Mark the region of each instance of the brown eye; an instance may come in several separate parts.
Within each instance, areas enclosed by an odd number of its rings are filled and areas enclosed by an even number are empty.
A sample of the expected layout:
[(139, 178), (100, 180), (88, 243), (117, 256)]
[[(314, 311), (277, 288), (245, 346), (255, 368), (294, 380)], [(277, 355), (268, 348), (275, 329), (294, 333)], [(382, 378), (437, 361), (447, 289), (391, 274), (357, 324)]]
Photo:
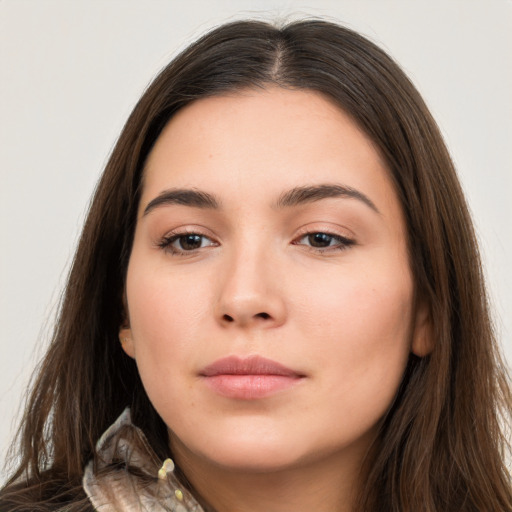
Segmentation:
[(309, 244), (313, 247), (322, 248), (329, 247), (336, 238), (326, 233), (314, 233), (307, 235)]
[(207, 237), (198, 233), (182, 233), (180, 234), (176, 234), (164, 237), (158, 244), (161, 249), (172, 254), (183, 254), (192, 252), (206, 247), (219, 245)]
[(355, 244), (354, 240), (346, 238), (342, 236), (323, 232), (311, 232), (313, 233), (308, 233), (302, 236), (294, 243), (297, 245), (303, 245), (307, 247), (321, 251), (325, 249), (340, 250), (345, 249)]
[(187, 251), (198, 249), (202, 246), (203, 236), (195, 234), (186, 234), (188, 235), (183, 235), (177, 238), (176, 241), (180, 249)]

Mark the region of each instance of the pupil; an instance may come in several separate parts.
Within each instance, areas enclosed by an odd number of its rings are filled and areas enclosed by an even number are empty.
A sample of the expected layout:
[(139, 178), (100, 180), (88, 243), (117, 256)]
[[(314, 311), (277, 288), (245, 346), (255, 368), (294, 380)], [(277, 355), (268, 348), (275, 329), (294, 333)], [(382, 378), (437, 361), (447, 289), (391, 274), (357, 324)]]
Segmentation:
[(332, 240), (332, 236), (329, 235), (324, 233), (315, 233), (308, 236), (309, 242), (313, 247), (328, 247), (330, 244)]
[(192, 235), (186, 235), (180, 238), (180, 245), (182, 249), (187, 250), (191, 250), (196, 249), (201, 247), (201, 241), (202, 237), (199, 235), (190, 234)]

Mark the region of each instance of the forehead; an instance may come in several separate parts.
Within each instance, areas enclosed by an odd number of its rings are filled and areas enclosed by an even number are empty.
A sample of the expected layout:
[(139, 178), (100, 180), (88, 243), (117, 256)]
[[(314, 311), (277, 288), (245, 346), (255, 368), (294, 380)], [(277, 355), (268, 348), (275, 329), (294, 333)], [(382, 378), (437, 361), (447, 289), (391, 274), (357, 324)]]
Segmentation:
[(339, 183), (361, 190), (367, 195), (375, 195), (378, 202), (397, 202), (387, 169), (378, 151), (370, 139), (346, 113), (319, 93), (307, 90), (286, 90), (279, 87), (263, 90), (246, 90), (233, 94), (202, 99), (192, 103), (178, 112), (165, 127), (149, 156), (145, 170), (142, 206), (154, 196), (169, 187), (198, 188), (235, 200), (249, 200), (266, 196), (269, 201), (283, 191), (297, 186), (314, 185), (320, 183)]
[[(259, 160), (265, 159), (274, 149), (279, 150), (295, 148), (304, 154), (309, 150), (328, 145), (334, 146), (348, 155), (358, 153), (363, 156), (368, 152), (374, 152), (373, 156), (378, 157), (377, 152), (369, 138), (345, 112), (322, 94), (309, 90), (292, 90), (275, 87), (267, 89), (246, 89), (226, 95), (216, 96), (197, 100), (178, 111), (168, 123), (159, 137), (150, 155), (147, 167), (151, 166), (157, 158), (155, 153), (168, 157), (163, 146), (169, 146), (174, 152), (181, 147), (183, 151), (193, 147), (196, 151), (202, 147), (212, 158), (226, 149), (233, 155), (235, 147), (227, 141), (248, 143), (244, 146), (245, 154), (251, 145), (255, 151), (259, 151)], [(349, 152), (350, 147), (359, 150)], [(200, 156), (196, 153), (190, 156)]]

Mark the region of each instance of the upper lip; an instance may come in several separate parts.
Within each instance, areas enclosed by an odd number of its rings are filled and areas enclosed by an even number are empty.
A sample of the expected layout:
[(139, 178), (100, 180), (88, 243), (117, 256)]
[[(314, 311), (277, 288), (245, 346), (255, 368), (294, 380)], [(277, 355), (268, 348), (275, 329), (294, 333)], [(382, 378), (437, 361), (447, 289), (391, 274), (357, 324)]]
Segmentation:
[(211, 377), (219, 375), (274, 375), (292, 377), (302, 377), (302, 374), (275, 361), (256, 355), (242, 358), (237, 356), (231, 356), (219, 359), (201, 370), (200, 376)]

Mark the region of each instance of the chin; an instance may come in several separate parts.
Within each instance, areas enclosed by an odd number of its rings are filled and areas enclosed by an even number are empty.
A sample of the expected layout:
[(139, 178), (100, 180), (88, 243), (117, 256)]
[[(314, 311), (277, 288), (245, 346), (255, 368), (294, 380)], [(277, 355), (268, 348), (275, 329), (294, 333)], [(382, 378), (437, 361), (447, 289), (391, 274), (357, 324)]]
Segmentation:
[(282, 447), (278, 448), (261, 444), (254, 444), (254, 446), (245, 446), (233, 445), (228, 449), (217, 451), (211, 454), (204, 454), (213, 464), (226, 470), (235, 471), (246, 473), (269, 473), (276, 472), (300, 465), (302, 458), (300, 454), (295, 454), (288, 450), (285, 453)]
[(304, 457), (306, 453), (299, 453), (297, 449), (304, 444), (295, 442), (288, 433), (283, 435), (276, 431), (270, 432), (261, 431), (250, 433), (251, 428), (236, 432), (229, 432), (211, 431), (200, 436), (192, 438), (185, 435), (179, 438), (175, 434), (170, 433), (172, 451), (178, 461), (193, 458), (204, 463), (228, 470), (246, 472), (272, 472), (291, 467), (299, 463)]

